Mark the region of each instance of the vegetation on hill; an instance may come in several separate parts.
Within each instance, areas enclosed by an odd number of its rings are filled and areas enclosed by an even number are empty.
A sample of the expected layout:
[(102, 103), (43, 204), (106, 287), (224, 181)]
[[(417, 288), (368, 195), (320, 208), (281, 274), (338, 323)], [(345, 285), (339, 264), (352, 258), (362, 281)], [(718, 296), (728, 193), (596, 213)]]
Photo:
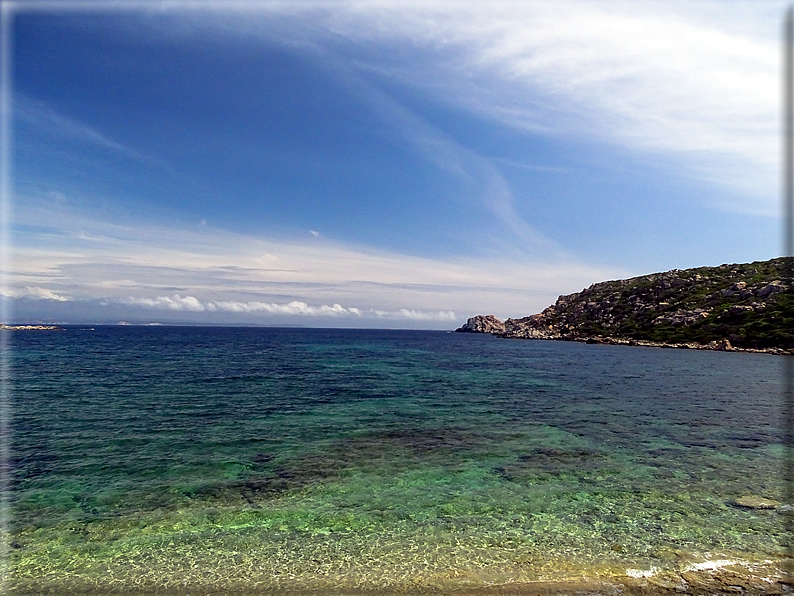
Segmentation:
[(732, 346), (745, 349), (794, 348), (794, 285), (792, 281), (793, 258), (778, 258), (767, 261), (670, 271), (622, 280), (597, 283), (578, 293), (559, 297), (556, 303), (537, 315), (504, 321), (504, 332), (495, 333), (506, 337), (573, 339), (605, 337), (667, 343), (706, 344), (727, 339)]

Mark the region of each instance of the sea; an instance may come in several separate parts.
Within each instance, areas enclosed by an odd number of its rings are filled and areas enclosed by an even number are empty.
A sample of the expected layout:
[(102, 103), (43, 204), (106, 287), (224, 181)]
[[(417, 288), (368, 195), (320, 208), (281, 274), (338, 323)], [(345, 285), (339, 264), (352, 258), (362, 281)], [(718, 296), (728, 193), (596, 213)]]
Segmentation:
[(484, 335), (432, 331), (152, 326), (68, 326), (52, 331), (3, 331), (11, 335), (11, 456), (13, 467), (7, 590), (9, 594), (440, 594), (571, 579), (645, 577), (728, 561), (765, 562), (781, 560), (788, 542), (780, 510), (747, 509), (733, 502), (746, 495), (784, 501), (781, 407), (784, 357), (761, 354), (600, 345), (538, 340), (506, 340)]

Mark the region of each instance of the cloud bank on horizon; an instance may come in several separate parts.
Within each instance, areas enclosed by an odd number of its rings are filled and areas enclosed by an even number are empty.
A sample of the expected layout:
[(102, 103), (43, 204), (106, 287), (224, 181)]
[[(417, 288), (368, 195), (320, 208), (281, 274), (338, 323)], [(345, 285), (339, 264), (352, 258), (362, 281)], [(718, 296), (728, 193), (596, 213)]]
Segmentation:
[(115, 320), (450, 328), (477, 312), (520, 317), (541, 310), (557, 297), (599, 281), (669, 269), (766, 259), (779, 255), (779, 36), (784, 2), (597, 2), (593, 1), (460, 3), (373, 1), (66, 3), (18, 2), (3, 17), (13, 19), (13, 156), (14, 186), (10, 283), (2, 291), (17, 320), (104, 322)]

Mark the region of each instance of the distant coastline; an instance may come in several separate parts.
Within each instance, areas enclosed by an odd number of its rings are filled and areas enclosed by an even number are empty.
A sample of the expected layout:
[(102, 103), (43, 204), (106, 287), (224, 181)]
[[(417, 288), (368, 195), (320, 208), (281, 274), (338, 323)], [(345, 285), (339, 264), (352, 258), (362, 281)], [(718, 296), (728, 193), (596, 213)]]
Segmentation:
[(38, 331), (61, 331), (64, 329), (58, 326), (52, 325), (12, 325), (0, 324), (0, 331), (21, 331), (31, 331), (29, 330)]
[(604, 344), (781, 354), (794, 354), (794, 286), (792, 279), (794, 259), (785, 257), (765, 261), (670, 271), (621, 280), (596, 283), (578, 293), (560, 296), (555, 303), (540, 313), (522, 318), (502, 321), (492, 315), (479, 315), (469, 318), (456, 332), (487, 333), (503, 338), (560, 340)]

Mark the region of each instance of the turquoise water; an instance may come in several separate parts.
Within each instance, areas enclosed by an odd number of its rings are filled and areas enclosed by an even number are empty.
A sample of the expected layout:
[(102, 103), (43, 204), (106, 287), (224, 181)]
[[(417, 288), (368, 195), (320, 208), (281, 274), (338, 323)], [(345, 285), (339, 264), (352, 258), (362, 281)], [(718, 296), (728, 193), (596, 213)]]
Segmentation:
[(489, 336), (401, 331), (154, 327), (67, 327), (64, 331), (14, 332), (14, 483), (10, 589), (16, 593), (200, 593), (314, 591), (441, 592), (530, 581), (625, 576), (626, 572), (677, 569), (690, 562), (726, 558), (758, 561), (780, 558), (786, 541), (779, 512), (735, 508), (730, 501), (747, 493), (782, 500), (780, 414), (782, 358), (763, 355), (495, 339)]

